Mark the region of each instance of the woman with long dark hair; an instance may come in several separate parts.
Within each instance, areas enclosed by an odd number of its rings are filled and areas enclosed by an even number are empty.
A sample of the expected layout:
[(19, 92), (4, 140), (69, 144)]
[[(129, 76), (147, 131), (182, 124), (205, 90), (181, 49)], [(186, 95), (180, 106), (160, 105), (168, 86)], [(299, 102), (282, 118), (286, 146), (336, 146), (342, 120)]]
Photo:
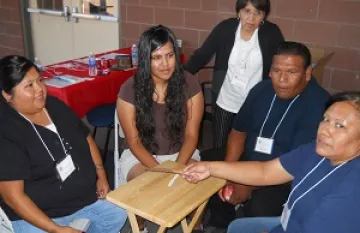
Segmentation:
[[(129, 79), (120, 89), (117, 105), (117, 111), (121, 126), (124, 131), (128, 148), (122, 153), (120, 161), (120, 169), (123, 182), (129, 181), (144, 172), (146, 168), (151, 168), (166, 160), (172, 160), (184, 164), (200, 159), (197, 147), (199, 128), (203, 113), (203, 98), (198, 81), (186, 75), (183, 70), (180, 62), (179, 49), (177, 45), (175, 36), (171, 30), (164, 26), (159, 25), (150, 28), (143, 33), (140, 39), (138, 47), (139, 55), (138, 68), (134, 77)], [(140, 221), (140, 229), (144, 228)]]

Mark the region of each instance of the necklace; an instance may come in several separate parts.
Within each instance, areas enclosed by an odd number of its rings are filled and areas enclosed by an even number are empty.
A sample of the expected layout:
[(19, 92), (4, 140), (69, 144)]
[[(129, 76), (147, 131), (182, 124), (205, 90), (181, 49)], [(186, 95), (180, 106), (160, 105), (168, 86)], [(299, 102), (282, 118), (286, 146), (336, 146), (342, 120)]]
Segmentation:
[(156, 94), (162, 97), (165, 97), (166, 96), (165, 92), (160, 92), (155, 86), (154, 90)]

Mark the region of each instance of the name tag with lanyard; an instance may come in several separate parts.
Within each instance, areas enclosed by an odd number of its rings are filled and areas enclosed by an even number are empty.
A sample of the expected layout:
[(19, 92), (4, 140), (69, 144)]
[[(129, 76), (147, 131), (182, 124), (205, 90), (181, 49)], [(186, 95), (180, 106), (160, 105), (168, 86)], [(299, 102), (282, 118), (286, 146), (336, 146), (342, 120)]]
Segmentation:
[(255, 149), (255, 151), (260, 152), (266, 154), (271, 154), (273, 146), (274, 141), (275, 140), (271, 138), (257, 137)]
[(288, 205), (288, 203), (286, 203), (283, 205), (283, 209), (280, 221), (281, 221), (281, 224), (284, 230), (285, 231), (286, 231), (290, 217), (291, 214), (291, 210), (289, 210)]
[[(67, 153), (63, 142), (59, 134), (56, 129), (56, 133), (58, 137), (64, 153), (65, 154), (65, 158), (57, 162), (56, 161), (51, 152), (44, 141), (34, 125), (30, 120), (26, 118), (23, 114), (19, 113), (20, 115), (30, 123), (37, 135), (40, 140), (47, 151), (49, 155), (54, 162), (56, 162), (55, 166), (57, 176), (63, 183), (76, 169), (75, 165), (70, 154)], [(51, 121), (51, 120), (47, 112), (43, 109), (49, 120)]]
[(282, 211), (281, 219), (280, 219), (283, 230), (286, 231), (288, 226), (292, 211), (296, 203), (317, 186), (333, 173), (338, 169), (347, 163), (348, 162), (344, 162), (339, 165), (332, 170), (316, 183), (296, 199), (294, 201), (290, 208), (289, 207), (289, 201), (294, 192), (303, 182), (306, 178), (316, 170), (325, 159), (324, 157), (320, 162), (311, 169), (304, 177), (293, 189), (290, 193)]
[(276, 94), (275, 94), (272, 100), (270, 107), (263, 123), (256, 141), (255, 147), (254, 149), (255, 151), (270, 155), (272, 152), (274, 141), (274, 137), (283, 120), (287, 114), (292, 105), (296, 100), (299, 96), (298, 94), (290, 103), (279, 122), (278, 123), (271, 137), (271, 138), (262, 137), (263, 130), (266, 123), (268, 119), (274, 103), (276, 98)]
[(56, 163), (56, 169), (58, 176), (61, 180), (63, 183), (76, 169), (72, 159), (71, 155), (66, 155), (64, 159)]

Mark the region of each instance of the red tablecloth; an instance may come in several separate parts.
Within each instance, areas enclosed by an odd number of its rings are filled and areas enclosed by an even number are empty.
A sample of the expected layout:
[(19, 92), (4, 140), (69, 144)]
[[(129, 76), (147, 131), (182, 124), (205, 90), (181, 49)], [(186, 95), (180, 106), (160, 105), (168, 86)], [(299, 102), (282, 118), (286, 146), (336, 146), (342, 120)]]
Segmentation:
[[(84, 117), (90, 109), (108, 103), (115, 103), (116, 101), (118, 92), (122, 84), (129, 78), (135, 74), (136, 70), (131, 70), (129, 71), (112, 71), (107, 75), (94, 77), (96, 78), (91, 81), (86, 81), (71, 85), (63, 88), (59, 88), (47, 86), (48, 94), (57, 97), (65, 103), (72, 109), (73, 109), (80, 118)], [(80, 77), (89, 77), (87, 68), (82, 71), (76, 71), (64, 68), (56, 68), (56, 73), (61, 72), (61, 73)], [(109, 52), (110, 53), (121, 53), (130, 54), (130, 49), (128, 48), (121, 49)], [(43, 71), (44, 77), (50, 77), (54, 75), (49, 68), (48, 71)], [(62, 62), (67, 64), (69, 62)]]
[[(118, 92), (122, 84), (129, 78), (135, 74), (136, 70), (131, 70), (127, 71), (111, 71), (108, 75), (95, 77), (95, 79), (91, 81), (86, 81), (61, 88), (47, 86), (48, 94), (57, 97), (65, 103), (72, 109), (73, 109), (80, 118), (84, 117), (88, 111), (95, 107), (109, 103), (115, 103), (116, 101)], [(56, 68), (56, 73), (66, 74), (81, 77), (88, 77), (88, 70), (84, 64), (85, 69), (82, 71), (76, 71), (65, 68)], [(130, 54), (131, 48), (122, 48), (122, 49), (106, 52), (108, 53), (99, 54), (99, 56), (104, 54), (115, 53)], [(51, 68), (43, 73), (44, 77), (50, 77), (55, 75)], [(185, 55), (180, 54), (182, 63), (186, 61)], [(61, 64), (72, 63), (69, 61), (58, 63)], [(48, 66), (52, 68), (55, 64)]]

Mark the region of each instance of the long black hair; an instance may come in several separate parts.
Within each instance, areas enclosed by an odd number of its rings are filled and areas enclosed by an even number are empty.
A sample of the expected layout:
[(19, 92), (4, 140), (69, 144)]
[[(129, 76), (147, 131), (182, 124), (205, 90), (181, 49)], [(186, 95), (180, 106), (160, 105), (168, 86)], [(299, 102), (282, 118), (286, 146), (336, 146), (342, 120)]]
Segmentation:
[(138, 68), (134, 78), (135, 103), (136, 113), (136, 126), (142, 143), (146, 149), (155, 155), (159, 148), (158, 143), (155, 139), (155, 124), (153, 104), (153, 96), (155, 85), (151, 75), (151, 53), (169, 42), (173, 47), (176, 59), (174, 72), (170, 78), (168, 84), (165, 99), (165, 111), (166, 115), (164, 119), (170, 133), (168, 136), (172, 142), (172, 147), (176, 150), (180, 148), (184, 134), (186, 119), (186, 83), (183, 69), (181, 65), (179, 50), (174, 33), (168, 28), (159, 24), (148, 29), (141, 35), (138, 47)]

